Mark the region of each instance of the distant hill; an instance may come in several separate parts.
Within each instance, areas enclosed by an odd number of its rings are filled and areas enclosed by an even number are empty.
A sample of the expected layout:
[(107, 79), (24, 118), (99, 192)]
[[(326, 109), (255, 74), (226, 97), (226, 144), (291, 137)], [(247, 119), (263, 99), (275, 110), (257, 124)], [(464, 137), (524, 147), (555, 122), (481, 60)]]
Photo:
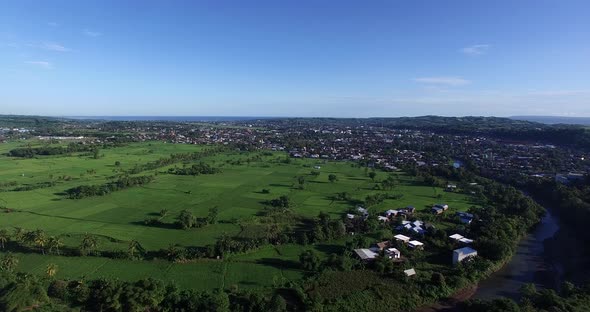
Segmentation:
[(552, 116), (512, 116), (511, 119), (517, 120), (537, 122), (547, 124), (561, 124), (582, 125), (590, 125), (590, 117), (574, 117)]

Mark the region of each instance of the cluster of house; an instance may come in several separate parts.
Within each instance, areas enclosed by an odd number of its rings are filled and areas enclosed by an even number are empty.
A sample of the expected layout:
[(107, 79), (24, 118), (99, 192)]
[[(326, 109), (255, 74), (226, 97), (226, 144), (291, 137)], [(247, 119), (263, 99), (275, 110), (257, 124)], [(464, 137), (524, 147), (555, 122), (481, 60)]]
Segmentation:
[[(411, 249), (423, 249), (425, 244), (407, 235), (416, 235), (423, 236), (432, 225), (420, 220), (408, 221), (410, 220), (402, 220), (400, 224), (394, 228), (399, 232), (394, 237), (395, 240), (404, 244)], [(371, 262), (382, 253), (391, 259), (401, 261), (401, 254), (399, 250), (393, 247), (390, 241), (380, 242), (369, 248), (365, 248), (355, 249), (354, 251), (358, 258), (365, 262)], [(452, 261), (454, 265), (472, 257), (477, 256), (477, 251), (469, 246), (474, 240), (457, 233), (449, 236), (449, 239), (454, 240), (461, 248), (453, 250), (453, 254)], [(390, 209), (385, 211), (382, 215), (378, 216), (379, 220), (386, 222), (397, 216), (406, 216), (411, 215), (416, 211), (414, 206), (409, 206), (399, 209)], [(360, 216), (365, 220), (369, 217), (369, 213), (367, 209), (358, 205), (356, 208), (356, 214), (347, 214), (348, 219), (353, 219)], [(470, 224), (475, 215), (465, 212), (456, 212), (462, 223)], [(435, 204), (432, 208), (433, 213), (440, 214), (449, 209), (448, 204)], [(407, 272), (408, 276), (416, 274), (412, 268), (412, 272)]]
[[(359, 215), (365, 220), (368, 218), (369, 214), (367, 209), (362, 207), (363, 206), (357, 206), (356, 210)], [(353, 219), (357, 217), (357, 215), (349, 213), (346, 215), (348, 219)]]

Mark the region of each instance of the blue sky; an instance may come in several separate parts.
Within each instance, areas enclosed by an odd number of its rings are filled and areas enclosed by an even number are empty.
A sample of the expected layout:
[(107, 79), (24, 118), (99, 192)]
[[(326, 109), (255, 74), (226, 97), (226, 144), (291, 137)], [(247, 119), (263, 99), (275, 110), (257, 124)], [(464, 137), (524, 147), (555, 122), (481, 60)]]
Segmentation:
[(0, 1), (0, 114), (76, 115), (159, 115), (310, 116), (352, 117), (436, 115), (545, 115), (590, 116), (590, 1), (341, 1), (50, 1)]

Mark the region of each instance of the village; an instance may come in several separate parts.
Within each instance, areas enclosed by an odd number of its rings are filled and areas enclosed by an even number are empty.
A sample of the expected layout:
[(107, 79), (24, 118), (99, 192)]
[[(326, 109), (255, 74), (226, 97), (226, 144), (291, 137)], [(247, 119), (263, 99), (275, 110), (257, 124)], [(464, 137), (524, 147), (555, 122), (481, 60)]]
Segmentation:
[[(387, 210), (376, 216), (378, 221), (390, 225), (392, 230), (397, 233), (392, 240), (380, 241), (364, 248), (353, 249), (356, 257), (363, 262), (369, 265), (379, 257), (386, 257), (390, 259), (395, 263), (401, 263), (407, 260), (400, 251), (404, 245), (409, 252), (419, 252), (427, 248), (426, 244), (420, 241), (429, 230), (435, 228), (434, 224), (415, 219), (414, 215), (417, 209), (411, 205), (403, 208)], [(477, 251), (471, 247), (474, 240), (457, 233), (448, 236), (449, 241), (451, 241), (456, 249), (452, 250), (452, 258), (448, 260), (449, 264), (456, 265), (464, 261), (467, 261), (477, 256)], [(350, 220), (356, 219), (365, 221), (371, 217), (369, 210), (361, 206), (357, 206), (355, 213), (346, 213), (346, 218)], [(439, 215), (448, 211), (449, 207), (447, 204), (434, 204), (429, 212), (435, 215)], [(463, 224), (471, 224), (474, 219), (474, 215), (466, 212), (457, 212), (456, 215)], [(408, 276), (412, 276), (416, 274), (416, 268), (410, 268), (403, 271)]]

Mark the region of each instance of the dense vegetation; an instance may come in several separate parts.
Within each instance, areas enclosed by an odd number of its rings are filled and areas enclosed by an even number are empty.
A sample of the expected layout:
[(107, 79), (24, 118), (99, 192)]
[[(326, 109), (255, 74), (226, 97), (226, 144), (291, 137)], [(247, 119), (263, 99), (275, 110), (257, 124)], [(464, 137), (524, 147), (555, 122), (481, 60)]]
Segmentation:
[(66, 146), (53, 146), (49, 145), (38, 147), (29, 147), (12, 149), (8, 153), (9, 156), (15, 157), (30, 158), (39, 155), (60, 155), (73, 153), (80, 152), (95, 152), (98, 150), (98, 146), (90, 144), (71, 143)]
[(488, 301), (476, 300), (469, 301), (460, 305), (459, 311), (480, 312), (522, 312), (563, 311), (580, 312), (587, 311), (590, 306), (590, 288), (584, 287), (578, 287), (566, 281), (562, 286), (560, 292), (550, 289), (545, 289), (537, 290), (534, 284), (525, 285), (521, 290), (522, 297), (518, 303), (514, 301), (506, 298), (501, 298)]
[(199, 164), (195, 164), (190, 167), (176, 168), (170, 168), (168, 171), (169, 173), (179, 175), (194, 175), (192, 176), (203, 174), (215, 174), (221, 172), (220, 168), (215, 168), (205, 163), (201, 162), (197, 163)]
[(65, 192), (68, 198), (73, 199), (79, 199), (87, 197), (98, 196), (104, 196), (111, 193), (116, 191), (125, 189), (136, 186), (141, 186), (151, 182), (154, 180), (154, 176), (124, 176), (119, 178), (115, 181), (104, 184), (98, 185), (83, 185), (68, 189)]

